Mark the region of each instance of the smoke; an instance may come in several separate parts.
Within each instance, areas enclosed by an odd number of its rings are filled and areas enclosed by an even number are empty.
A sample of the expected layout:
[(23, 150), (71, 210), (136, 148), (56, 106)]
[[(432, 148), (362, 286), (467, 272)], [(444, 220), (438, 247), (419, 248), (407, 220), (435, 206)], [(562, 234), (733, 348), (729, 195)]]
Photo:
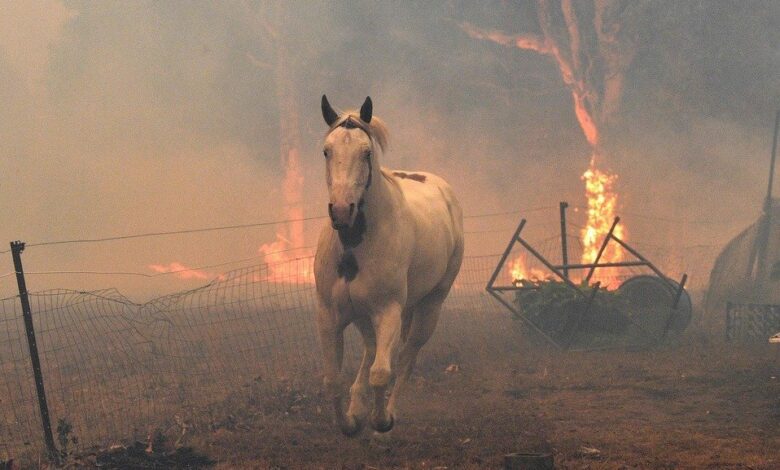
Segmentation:
[[(441, 174), (453, 184), (468, 215), (556, 205), (559, 200), (582, 205), (581, 175), (591, 154), (572, 111), (571, 94), (560, 84), (556, 67), (543, 57), (471, 39), (458, 25), (465, 21), (490, 28), (519, 32), (535, 30), (534, 4), (447, 2), (418, 4), (362, 2), (285, 2), (267, 25), (288, 50), (295, 95), (289, 104), (279, 104), (274, 46), (247, 16), (244, 3), (139, 2), (51, 2), (6, 4), (0, 17), (0, 202), (0, 239), (34, 242), (229, 225), (284, 218), (283, 167), (280, 161), (280, 115), (298, 112), (304, 217), (325, 215), (326, 198), (319, 147), (325, 129), (317, 104), (323, 91), (341, 108), (357, 107), (368, 94), (391, 129), (390, 150), (381, 162), (390, 168), (423, 169)], [(604, 132), (625, 218), (635, 239), (663, 244), (724, 243), (758, 215), (765, 188), (773, 110), (780, 102), (778, 37), (780, 12), (776, 2), (630, 2), (622, 22), (636, 38), (637, 54), (625, 76), (622, 107)], [(275, 241), (275, 226), (254, 229), (101, 243), (28, 248), (24, 258), (27, 271), (87, 270), (148, 272), (150, 264), (198, 267), (255, 256), (260, 245)], [(30, 288), (67, 287), (86, 289), (116, 286), (134, 298), (196, 285), (203, 281), (160, 277), (30, 275)], [(498, 252), (517, 220), (502, 217), (467, 220), (468, 231), (507, 230), (469, 235), (467, 250), (473, 254)], [(554, 227), (555, 209), (529, 216), (537, 236), (546, 236)], [(314, 244), (321, 220), (305, 223), (305, 243)], [(648, 220), (633, 214), (692, 221), (684, 224)], [(0, 293), (12, 294), (14, 286), (7, 278), (0, 280)], [(0, 274), (12, 270), (9, 259), (0, 262)], [(270, 6), (262, 3), (249, 6), (261, 12)]]
[(50, 49), (58, 43), (63, 32), (63, 27), (77, 15), (75, 11), (69, 9), (57, 0), (34, 0), (27, 2), (16, 2), (3, 5), (3, 13), (0, 17), (0, 48), (3, 52), (3, 58), (10, 70), (18, 76), (23, 86), (29, 93), (41, 95), (45, 93), (46, 74), (48, 69)]

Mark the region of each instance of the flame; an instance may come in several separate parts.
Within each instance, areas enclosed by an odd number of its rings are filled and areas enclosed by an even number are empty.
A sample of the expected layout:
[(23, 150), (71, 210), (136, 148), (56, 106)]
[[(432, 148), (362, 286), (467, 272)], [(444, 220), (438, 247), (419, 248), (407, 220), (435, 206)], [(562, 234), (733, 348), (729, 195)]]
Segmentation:
[[(590, 160), (589, 167), (581, 177), (585, 184), (587, 204), (587, 219), (586, 224), (581, 233), (583, 249), (582, 263), (594, 263), (602, 244), (616, 216), (618, 197), (617, 193), (613, 191), (613, 185), (618, 175), (599, 170), (595, 165), (595, 153)], [(612, 240), (607, 246), (598, 263), (619, 262), (624, 259), (624, 248)], [(599, 268), (594, 271), (593, 281), (601, 281), (605, 286), (614, 282), (618, 275), (618, 268)], [(627, 233), (623, 226), (619, 224), (615, 227), (613, 234), (622, 240), (626, 238)]]
[[(581, 33), (580, 26), (588, 26), (576, 14), (574, 2), (560, 1), (560, 12), (563, 18), (568, 39), (567, 47), (562, 47), (554, 23), (558, 22), (551, 13), (548, 2), (539, 0), (536, 10), (541, 34), (530, 33), (513, 35), (494, 30), (485, 30), (463, 22), (460, 27), (472, 38), (491, 41), (498, 44), (536, 52), (554, 59), (562, 80), (571, 93), (575, 115), (585, 138), (592, 151), (589, 169), (581, 176), (586, 185), (587, 211), (587, 221), (582, 233), (583, 250), (582, 261), (586, 265), (594, 262), (616, 215), (618, 197), (612, 187), (618, 175), (596, 169), (596, 156), (601, 154), (602, 138), (600, 126), (606, 122), (617, 109), (623, 87), (624, 73), (633, 58), (634, 51), (620, 45), (617, 35), (620, 24), (604, 20), (609, 2), (595, 2), (592, 23), (593, 28), (591, 33)], [(618, 262), (623, 260), (623, 247), (611, 241), (599, 261), (604, 262)], [(594, 273), (593, 281), (601, 281), (605, 286), (616, 280), (617, 268), (599, 268)], [(595, 34), (596, 48), (584, 47), (583, 38), (590, 40), (586, 34)], [(521, 261), (516, 259), (511, 268), (517, 267), (517, 276), (513, 275), (513, 279), (524, 278)], [(619, 224), (612, 234), (624, 240), (627, 232)], [(601, 64), (601, 73), (593, 73), (590, 66), (594, 63)], [(590, 60), (583, 61), (583, 56)]]
[(201, 270), (192, 269), (178, 262), (172, 262), (167, 265), (152, 264), (147, 267), (159, 274), (173, 273), (177, 277), (184, 280), (188, 280), (192, 279), (199, 280), (207, 280), (214, 277), (219, 277)]
[[(253, 282), (302, 283), (314, 284), (313, 259), (309, 250), (292, 248), (290, 240), (277, 232), (275, 241), (261, 245), (258, 251), (262, 256), (267, 269), (264, 274), (253, 274), (249, 276)], [(152, 264), (148, 266), (154, 272), (162, 274), (172, 274), (183, 280), (193, 280), (226, 279), (226, 274), (213, 273), (188, 267), (182, 263), (174, 261), (166, 265), (162, 264)]]
[(282, 184), (282, 193), (284, 197), (284, 213), (287, 219), (286, 225), (277, 231), (275, 241), (261, 245), (258, 251), (264, 258), (268, 274), (264, 276), (259, 276), (258, 281), (265, 281), (287, 283), (314, 283), (313, 262), (312, 253), (304, 247), (305, 242), (304, 229), (304, 212), (302, 206), (304, 177), (301, 171), (298, 138), (297, 131), (291, 127), (282, 131), (282, 161), (285, 171), (285, 175)]
[[(314, 284), (314, 278), (312, 253), (304, 247), (304, 213), (301, 204), (302, 198), (303, 176), (300, 171), (298, 150), (293, 146), (285, 155), (285, 177), (282, 184), (282, 191), (285, 203), (284, 212), (287, 218), (286, 224), (277, 231), (275, 241), (263, 244), (259, 247), (258, 252), (263, 258), (266, 270), (260, 270), (261, 274), (251, 274), (247, 276), (254, 282), (301, 283)], [(149, 265), (149, 268), (159, 273), (175, 273), (179, 279), (198, 279), (203, 280), (214, 278), (225, 279), (223, 275), (213, 275), (204, 271), (190, 269), (178, 262), (173, 262), (168, 265)]]
[(511, 277), (513, 284), (517, 285), (520, 281), (525, 280), (537, 281), (546, 278), (546, 273), (540, 269), (527, 267), (527, 255), (524, 252), (512, 261), (508, 267), (508, 272)]
[[(314, 277), (313, 263), (314, 261), (310, 253), (304, 253), (306, 250), (302, 248), (291, 247), (291, 241), (278, 232), (277, 232), (275, 241), (261, 245), (258, 251), (262, 255), (267, 266), (268, 274), (258, 279), (273, 282), (295, 283), (300, 282), (312, 284), (315, 282)], [(291, 256), (291, 253), (297, 253), (297, 256)]]

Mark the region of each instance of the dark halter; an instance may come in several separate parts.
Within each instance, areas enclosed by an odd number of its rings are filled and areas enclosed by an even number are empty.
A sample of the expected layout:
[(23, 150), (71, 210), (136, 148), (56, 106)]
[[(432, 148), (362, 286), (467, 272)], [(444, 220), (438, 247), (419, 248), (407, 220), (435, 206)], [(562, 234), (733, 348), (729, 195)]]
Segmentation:
[(340, 127), (345, 127), (343, 128), (350, 129), (357, 128), (365, 131), (365, 127), (361, 125), (359, 125), (350, 115), (344, 122), (340, 124)]

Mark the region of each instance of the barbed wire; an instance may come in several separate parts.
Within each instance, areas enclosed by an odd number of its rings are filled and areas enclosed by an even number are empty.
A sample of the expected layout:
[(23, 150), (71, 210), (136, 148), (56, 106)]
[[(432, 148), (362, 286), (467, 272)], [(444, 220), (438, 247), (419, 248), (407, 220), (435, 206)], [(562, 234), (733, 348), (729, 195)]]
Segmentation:
[[(61, 275), (65, 274), (84, 275), (107, 275), (130, 276), (138, 276), (148, 278), (153, 278), (173, 274), (198, 271), (257, 259), (266, 255), (262, 255), (216, 264), (155, 273), (145, 273), (129, 271), (79, 271), (75, 270), (55, 271), (25, 271), (24, 275)], [(314, 255), (309, 255), (295, 258), (287, 259), (279, 263), (262, 263), (271, 265), (288, 263), (305, 259), (312, 258)], [(493, 253), (489, 254), (464, 256), (464, 259), (472, 259), (501, 256), (501, 253)], [(288, 251), (302, 250), (308, 248), (313, 248), (315, 246), (303, 247), (303, 248), (283, 250), (267, 253), (272, 254)], [(10, 272), (0, 276), (2, 278), (16, 274), (16, 272)], [(221, 273), (218, 275), (223, 275), (227, 273)]]
[(30, 243), (26, 244), (26, 247), (47, 246), (63, 244), (86, 243), (113, 241), (130, 239), (185, 234), (197, 233), (248, 228), (276, 225), (284, 223), (308, 221), (326, 218), (322, 216), (310, 217), (295, 219), (290, 219), (255, 223), (193, 229), (187, 229), (172, 231), (150, 232), (146, 233), (89, 239), (77, 239)]
[[(73, 239), (26, 243), (26, 247), (36, 247), (69, 244), (94, 243), (141, 238), (187, 234), (239, 229), (278, 225), (293, 222), (301, 222), (326, 219), (329, 216), (315, 216), (295, 219), (284, 219), (280, 220), (223, 226), (176, 230), (114, 236), (95, 238)], [(465, 219), (482, 218), (486, 217), (515, 214), (522, 212), (534, 212), (554, 208), (555, 207), (538, 207), (525, 210), (519, 209), (508, 211), (463, 216)], [(8, 249), (0, 252), (0, 254), (5, 254), (11, 251)]]
[[(733, 223), (732, 221), (701, 219), (683, 219), (650, 215), (627, 211), (619, 211), (618, 215), (638, 218), (641, 219), (666, 222), (680, 224), (705, 225), (728, 225)], [(574, 205), (568, 207), (572, 209), (583, 210), (588, 210), (587, 206)], [(749, 222), (744, 220), (743, 224)]]
[(696, 249), (701, 248), (714, 249), (719, 248), (723, 245), (707, 244), (677, 245), (658, 244), (656, 243), (637, 241), (632, 241), (631, 243), (632, 245), (667, 249), (674, 248), (679, 250), (690, 249)]
[[(26, 243), (26, 247), (37, 247), (69, 244), (96, 243), (143, 238), (210, 232), (272, 226), (293, 222), (304, 222), (316, 220), (324, 220), (328, 216), (318, 216), (314, 217), (304, 217), (296, 219), (285, 219), (252, 223), (165, 231), (143, 233), (95, 238), (87, 238)], [(470, 215), (465, 215), (463, 219), (476, 219), (503, 216), (523, 213), (527, 214), (556, 208), (556, 206), (541, 206), (528, 209), (517, 209), (513, 210)], [(640, 214), (633, 212), (625, 212), (627, 216), (642, 219), (674, 223), (712, 225), (720, 222), (709, 220), (693, 220), (677, 219)], [(498, 233), (511, 229), (467, 230), (465, 234), (475, 234)], [(159, 273), (152, 275), (140, 273), (134, 274), (150, 277), (166, 274), (171, 274), (199, 269), (206, 269), (210, 267), (205, 267)], [(260, 256), (245, 258), (241, 260), (231, 261), (210, 266), (217, 267), (254, 259)], [(568, 224), (573, 227), (583, 229), (582, 225), (569, 220)], [(585, 206), (574, 205), (569, 207), (576, 210), (587, 210)], [(0, 280), (14, 273), (13, 272), (0, 275)], [(10, 249), (0, 251), (0, 255), (10, 253)], [(105, 272), (105, 274), (128, 274), (124, 273)], [(63, 271), (62, 274), (77, 274)]]
[(507, 228), (500, 229), (482, 230), (478, 230), (464, 231), (464, 234), (473, 234), (494, 233), (504, 233), (511, 232), (512, 228), (511, 227), (507, 227)]
[[(105, 271), (24, 271), (25, 276), (30, 275), (59, 275), (68, 274), (91, 275), (114, 275), (131, 276), (154, 277), (160, 274), (169, 274), (167, 273), (157, 273), (153, 274), (134, 272), (123, 272), (119, 271), (115, 272)], [(190, 271), (193, 269), (189, 269), (186, 271)]]
[[(114, 275), (125, 275), (140, 276), (149, 278), (153, 278), (173, 274), (188, 272), (200, 271), (239, 263), (259, 259), (269, 255), (315, 248), (314, 244), (305, 247), (295, 248), (291, 248), (273, 251), (250, 257), (208, 265), (193, 267), (187, 267), (180, 269), (154, 273), (144, 273), (128, 271), (74, 271), (70, 270), (64, 271), (24, 271), (25, 275), (47, 275), (70, 274)], [(0, 276), (0, 279), (16, 274), (17, 272), (13, 271)], [(292, 261), (309, 257), (307, 256), (284, 261)]]
[(519, 209), (508, 211), (480, 214), (472, 215), (468, 215), (464, 216), (464, 219), (484, 218), (487, 217), (506, 215), (517, 214), (522, 212), (525, 213), (529, 213), (538, 212), (538, 211), (555, 209), (558, 206), (544, 206), (528, 209)]
[[(211, 232), (216, 231), (233, 230), (278, 225), (293, 222), (301, 222), (326, 219), (328, 216), (315, 216), (295, 219), (285, 219), (244, 224), (164, 231), (104, 237), (92, 238), (58, 240), (26, 243), (26, 247), (37, 247), (70, 244), (97, 243), (142, 238)], [(650, 220), (687, 224), (718, 225), (725, 225), (724, 221), (704, 220), (693, 220), (677, 219), (647, 215), (631, 212), (624, 212), (626, 216)], [(555, 209), (557, 206), (541, 206), (528, 209), (519, 209), (489, 213), (466, 215), (463, 219), (474, 219), (509, 215), (523, 213), (530, 213)], [(495, 233), (503, 230), (496, 229), (494, 230), (476, 230), (466, 231), (467, 234), (484, 233)], [(574, 205), (568, 207), (578, 210), (586, 210), (585, 206)], [(566, 222), (575, 227), (582, 228), (582, 226), (571, 221)], [(0, 251), (0, 255), (10, 253), (10, 249)]]

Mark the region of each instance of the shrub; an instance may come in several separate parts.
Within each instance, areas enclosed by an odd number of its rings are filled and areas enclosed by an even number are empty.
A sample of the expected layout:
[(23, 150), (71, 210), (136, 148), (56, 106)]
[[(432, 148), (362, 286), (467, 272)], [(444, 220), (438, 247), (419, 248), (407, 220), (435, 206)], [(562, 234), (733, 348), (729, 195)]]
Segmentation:
[(565, 339), (576, 333), (574, 330), (579, 322), (579, 330), (593, 333), (598, 332), (610, 334), (623, 334), (631, 323), (627, 315), (629, 303), (619, 292), (600, 288), (586, 314), (585, 309), (592, 293), (592, 287), (581, 285), (575, 289), (561, 281), (546, 279), (544, 280), (521, 280), (516, 283), (521, 289), (516, 291), (515, 302), (526, 318), (547, 334), (556, 339)]

